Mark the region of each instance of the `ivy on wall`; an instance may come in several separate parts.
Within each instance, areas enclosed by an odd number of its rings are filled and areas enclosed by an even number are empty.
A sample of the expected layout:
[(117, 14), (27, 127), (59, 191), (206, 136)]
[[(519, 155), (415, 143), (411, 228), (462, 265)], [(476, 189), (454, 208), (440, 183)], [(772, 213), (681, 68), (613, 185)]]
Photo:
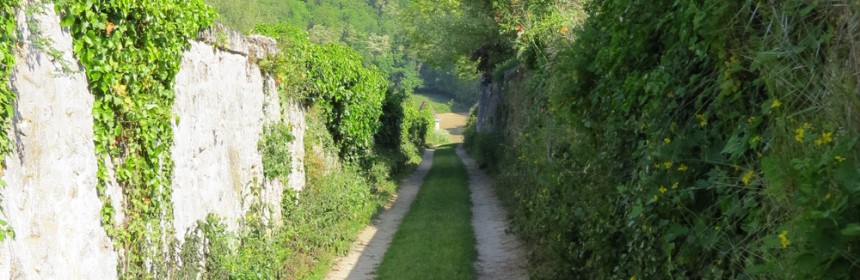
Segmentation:
[[(16, 98), (15, 94), (10, 87), (10, 79), (12, 68), (15, 63), (15, 58), (13, 51), (15, 45), (17, 33), (17, 27), (15, 17), (15, 11), (19, 4), (19, 0), (10, 0), (0, 2), (0, 157), (4, 158), (12, 152), (12, 144), (7, 132), (11, 123), (11, 119), (13, 115), (13, 109), (12, 104)], [(6, 221), (0, 219), (0, 241), (4, 240), (8, 237), (14, 237), (13, 233)], [(4, 187), (6, 182), (0, 181)], [(5, 168), (5, 163), (0, 168), (1, 169)]]
[[(63, 27), (68, 27), (74, 39), (73, 50), (85, 68), (91, 91), (95, 98), (93, 113), (94, 118), (95, 148), (99, 159), (98, 176), (98, 192), (103, 202), (102, 217), (105, 227), (121, 254), (119, 269), (123, 278), (165, 277), (169, 272), (170, 252), (169, 239), (172, 219), (171, 184), (173, 165), (169, 151), (173, 141), (172, 123), (175, 119), (172, 110), (174, 95), (172, 89), (183, 51), (187, 48), (189, 39), (195, 38), (199, 30), (210, 25), (214, 15), (213, 11), (200, 0), (99, 1), (85, 0), (57, 0), (57, 10), (61, 14)], [(111, 205), (106, 189), (110, 182), (107, 161), (111, 161), (116, 181), (122, 189), (124, 205)], [(114, 219), (114, 208), (123, 208), (126, 218), (118, 227)]]

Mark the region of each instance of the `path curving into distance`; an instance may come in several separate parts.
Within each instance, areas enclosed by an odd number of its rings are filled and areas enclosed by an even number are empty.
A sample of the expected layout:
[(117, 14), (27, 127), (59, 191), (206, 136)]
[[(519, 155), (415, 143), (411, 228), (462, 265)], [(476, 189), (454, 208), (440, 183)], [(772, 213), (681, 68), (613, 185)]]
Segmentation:
[(352, 279), (373, 279), (376, 267), (380, 264), (403, 217), (407, 213), (432, 165), (435, 150), (427, 149), (424, 154), (422, 160), (417, 169), (407, 180), (402, 183), (392, 204), (381, 213), (373, 223), (362, 231), (350, 248), (350, 252), (347, 256), (337, 258), (332, 269), (324, 279), (330, 280)]
[(458, 145), (456, 152), (466, 167), (469, 174), (469, 183), (471, 192), (472, 210), (472, 224), (476, 240), (476, 248), (478, 252), (478, 258), (475, 264), (477, 280), (503, 280), (528, 279), (526, 267), (527, 263), (524, 248), (518, 239), (514, 236), (506, 233), (508, 223), (505, 211), (490, 185), (488, 177), (481, 171), (476, 163), (465, 151), (462, 145)]

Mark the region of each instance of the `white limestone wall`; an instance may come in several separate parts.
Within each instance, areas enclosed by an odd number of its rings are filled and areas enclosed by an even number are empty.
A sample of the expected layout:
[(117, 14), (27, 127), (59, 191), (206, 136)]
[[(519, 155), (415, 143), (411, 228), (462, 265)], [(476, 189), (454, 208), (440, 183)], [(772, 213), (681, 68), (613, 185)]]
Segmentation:
[[(173, 185), (174, 225), (178, 239), (182, 239), (201, 220), (211, 213), (217, 214), (227, 225), (230, 230), (236, 230), (248, 211), (253, 199), (251, 187), (262, 186), (259, 199), (269, 206), (268, 216), (280, 222), (280, 207), (284, 186), (283, 182), (266, 182), (263, 175), (262, 157), (257, 148), (265, 124), (285, 120), (294, 127), (294, 134), (302, 135), (304, 123), (304, 112), (297, 106), (281, 108), (274, 80), (264, 76), (253, 60), (273, 51), (275, 44), (273, 40), (260, 37), (246, 38), (232, 31), (216, 28), (215, 32), (227, 33), (228, 42), (211, 42), (228, 49), (216, 48), (207, 43), (193, 42), (183, 58), (181, 69), (176, 78), (174, 111), (179, 117), (179, 122), (174, 125), (175, 142), (172, 151), (175, 164)], [(300, 159), (304, 157), (302, 141), (285, 144), (295, 148), (293, 180), (286, 182), (289, 187), (300, 188), (304, 183), (304, 174)], [(203, 40), (214, 37), (205, 32)], [(282, 109), (287, 109), (286, 114), (282, 114)]]
[[(102, 206), (96, 191), (97, 160), (94, 153), (92, 108), (94, 99), (89, 92), (85, 74), (72, 54), (72, 38), (62, 28), (51, 4), (44, 11), (27, 20), (23, 12), (18, 13), (18, 25), (23, 37), (22, 46), (16, 53), (16, 64), (10, 84), (18, 96), (12, 128), (8, 132), (14, 143), (14, 153), (5, 159), (5, 168), (2, 178), (8, 186), (2, 189), (3, 219), (7, 220), (15, 232), (15, 238), (4, 241), (0, 247), (0, 279), (113, 279), (117, 277), (117, 255), (110, 240), (101, 225), (100, 210)], [(53, 40), (53, 48), (63, 53), (64, 62), (76, 71), (64, 74), (43, 50), (37, 49), (32, 42), (35, 38), (33, 30), (28, 30), (26, 20), (35, 21), (41, 37)]]

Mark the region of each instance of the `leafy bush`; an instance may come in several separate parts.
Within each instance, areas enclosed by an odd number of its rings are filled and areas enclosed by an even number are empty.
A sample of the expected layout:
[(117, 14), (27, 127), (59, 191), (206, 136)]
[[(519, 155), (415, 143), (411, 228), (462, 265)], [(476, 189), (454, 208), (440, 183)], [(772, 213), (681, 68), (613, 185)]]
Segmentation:
[(298, 95), (304, 97), (308, 103), (319, 106), (320, 114), (325, 117), (328, 129), (340, 149), (340, 156), (345, 159), (356, 160), (368, 154), (373, 144), (373, 138), (380, 126), (379, 119), (388, 84), (380, 72), (375, 68), (362, 66), (362, 59), (359, 53), (349, 47), (335, 43), (330, 43), (322, 46), (309, 43), (302, 32), (287, 26), (275, 26), (261, 25), (255, 31), (280, 39), (283, 53), (261, 63), (263, 68), (272, 73), (280, 81), (282, 91), (301, 91)]
[(405, 169), (399, 168), (403, 165), (412, 166), (419, 164), (422, 158), (421, 151), (428, 134), (428, 127), (433, 125), (432, 115), (428, 109), (419, 111), (410, 99), (407, 92), (402, 91), (395, 93), (390, 90), (385, 102), (383, 109), (383, 113), (380, 117), (381, 128), (375, 136), (377, 147), (381, 150), (390, 150), (395, 151), (396, 155), (384, 152), (394, 158), (396, 163), (392, 165), (392, 174), (395, 174)]

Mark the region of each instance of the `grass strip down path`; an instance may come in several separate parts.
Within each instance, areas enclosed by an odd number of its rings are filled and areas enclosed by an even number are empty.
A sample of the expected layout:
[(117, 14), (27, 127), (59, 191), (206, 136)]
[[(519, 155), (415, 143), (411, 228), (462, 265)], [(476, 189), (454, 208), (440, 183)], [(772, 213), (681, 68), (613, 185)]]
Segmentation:
[(471, 224), (471, 206), (468, 174), (464, 166), (455, 153), (452, 144), (439, 148), (436, 152), (433, 165), (422, 186), (415, 201), (402, 222), (390, 246), (377, 270), (378, 279), (474, 279), (475, 275), (474, 263), (477, 257), (474, 235)]

